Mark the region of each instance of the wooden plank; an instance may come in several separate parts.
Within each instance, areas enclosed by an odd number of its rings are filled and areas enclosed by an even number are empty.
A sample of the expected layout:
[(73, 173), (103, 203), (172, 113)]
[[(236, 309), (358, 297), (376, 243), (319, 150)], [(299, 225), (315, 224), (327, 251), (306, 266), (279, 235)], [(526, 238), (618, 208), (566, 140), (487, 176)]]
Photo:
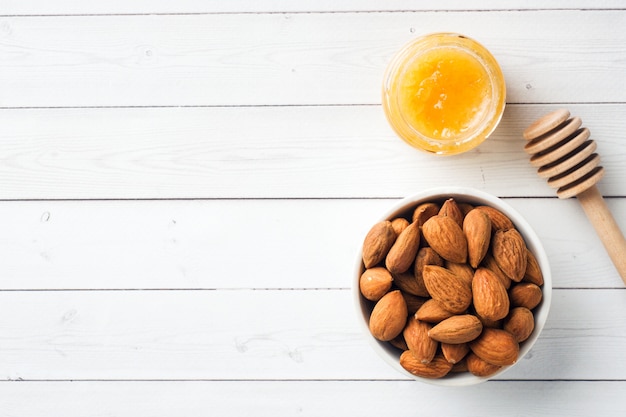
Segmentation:
[(476, 38), (488, 47), (500, 62), (507, 79), (508, 102), (515, 103), (592, 102), (626, 102), (626, 90), (619, 87), (624, 71), (626, 34), (620, 29), (626, 24), (626, 10), (532, 10), (527, 12), (511, 11), (491, 12), (313, 13), (129, 15), (99, 16), (95, 15), (8, 17), (4, 19), (0, 58), (5, 64), (0, 67), (0, 107), (240, 105), (328, 104), (380, 104), (380, 87), (385, 66), (402, 45), (420, 34), (438, 31), (455, 31)]
[[(0, 202), (0, 289), (176, 289), (351, 288), (355, 279), (356, 255), (369, 228), (398, 201), (393, 199), (339, 200), (318, 200), (114, 201)], [(620, 280), (594, 231), (576, 202), (553, 199), (504, 199), (527, 219), (542, 241), (551, 264), (554, 286), (560, 288), (609, 288), (622, 286)], [(626, 232), (626, 198), (606, 200), (622, 228)]]
[[(0, 199), (149, 198), (287, 198), (400, 197), (434, 185), (472, 186), (502, 196), (555, 196), (554, 192), (534, 172), (523, 149), (522, 130), (537, 118), (558, 106), (510, 105), (506, 109), (503, 121), (492, 137), (478, 148), (463, 155), (441, 158), (412, 149), (393, 134), (379, 106), (231, 107), (222, 108), (44, 109), (0, 110), (0, 140), (3, 144), (0, 167)], [(621, 162), (626, 154), (626, 144), (621, 137), (621, 122), (626, 106), (621, 105), (568, 105), (573, 114), (580, 116), (591, 130), (607, 172), (599, 187), (605, 195), (626, 196), (626, 166)]]
[(478, 415), (486, 417), (510, 415), (512, 408), (537, 417), (586, 417), (592, 415), (601, 415), (605, 417), (622, 417), (626, 411), (626, 401), (623, 397), (624, 382), (566, 382), (562, 381), (490, 382), (480, 386), (443, 390), (437, 387), (410, 381), (248, 381), (132, 382), (22, 382), (0, 383), (1, 402), (5, 416), (45, 415), (51, 417), (106, 416), (131, 417), (147, 415), (156, 417), (178, 415), (248, 415), (273, 417), (298, 415), (309, 416), (335, 415), (340, 414), (378, 417), (387, 414), (406, 414), (408, 410), (417, 411), (426, 415)]
[(0, 204), (3, 234), (0, 280), (3, 289), (119, 288), (123, 289), (152, 288), (176, 289), (183, 288), (345, 288), (351, 285), (352, 268), (356, 265), (357, 248), (371, 222), (391, 204), (382, 200), (226, 200), (217, 201), (70, 202), (18, 202)]
[(442, 10), (499, 10), (554, 9), (592, 9), (623, 8), (623, 4), (618, 0), (604, 0), (600, 1), (578, 0), (567, 1), (557, 0), (502, 1), (498, 0), (463, 1), (457, 0), (439, 0), (435, 2), (416, 2), (408, 0), (388, 0), (383, 3), (373, 0), (327, 0), (305, 1), (275, 0), (231, 0), (227, 2), (216, 0), (197, 1), (193, 0), (178, 0), (175, 5), (166, 0), (113, 0), (105, 2), (88, 3), (72, 0), (64, 0), (52, 2), (28, 0), (3, 4), (2, 14), (11, 15), (48, 15), (71, 14), (178, 13), (219, 13), (286, 12), (373, 11)]
[[(59, 291), (0, 292), (0, 331), (3, 341), (0, 347), (0, 366), (6, 380), (314, 380), (340, 380), (407, 379), (376, 356), (357, 323), (351, 291), (345, 290), (233, 291)], [(552, 309), (542, 336), (528, 355), (499, 379), (530, 380), (623, 380), (626, 370), (620, 347), (626, 342), (626, 291), (621, 290), (554, 290)]]

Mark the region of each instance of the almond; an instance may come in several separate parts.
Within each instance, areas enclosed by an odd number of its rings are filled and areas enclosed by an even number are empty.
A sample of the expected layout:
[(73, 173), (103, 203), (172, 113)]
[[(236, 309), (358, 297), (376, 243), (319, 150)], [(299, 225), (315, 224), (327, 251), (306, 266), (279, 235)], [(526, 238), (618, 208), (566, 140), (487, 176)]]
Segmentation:
[(463, 217), (465, 217), (470, 211), (474, 209), (474, 206), (468, 203), (461, 202), (457, 204), (463, 214)]
[(403, 331), (403, 336), (409, 350), (418, 361), (425, 364), (430, 362), (434, 357), (437, 351), (438, 343), (428, 336), (428, 331), (432, 328), (431, 324), (417, 320), (414, 317), (409, 319), (406, 326)]
[(514, 336), (515, 340), (520, 343), (526, 340), (532, 333), (534, 329), (534, 316), (532, 312), (525, 307), (515, 307), (510, 312), (504, 323), (503, 328)]
[(391, 221), (392, 228), (393, 228), (396, 235), (397, 236), (399, 236), (404, 229), (409, 226), (409, 223), (407, 219), (399, 217), (392, 220)]
[(418, 206), (414, 211), (412, 217), (412, 222), (417, 223), (420, 228), (429, 218), (434, 216), (438, 214), (440, 207), (437, 203), (428, 202), (427, 203), (423, 203)]
[(407, 293), (402, 291), (402, 294), (405, 300), (407, 307), (407, 311), (410, 316), (414, 315), (425, 302), (426, 298)]
[(490, 320), (480, 316), (477, 312), (476, 315), (478, 317), (482, 324), (484, 328), (494, 328), (501, 329), (502, 327), (503, 320), (502, 319), (498, 320)]
[(361, 293), (366, 299), (373, 301), (377, 301), (391, 289), (393, 279), (391, 273), (386, 269), (382, 267), (373, 267), (375, 268), (366, 269), (361, 276), (359, 281), (359, 285)]
[(384, 260), (396, 239), (396, 235), (390, 221), (382, 221), (375, 224), (366, 235), (363, 245), (362, 252), (363, 261), (366, 269), (373, 267), (380, 263)]
[(450, 198), (444, 202), (438, 214), (444, 216), (452, 218), (459, 226), (462, 226), (463, 222), (464, 215), (454, 199)]
[(426, 265), (423, 270), (424, 281), (431, 297), (439, 302), (447, 310), (453, 313), (461, 313), (467, 310), (472, 300), (471, 288), (465, 282), (452, 272), (442, 267), (434, 265)]
[(453, 365), (452, 370), (451, 368), (450, 373), (456, 373), (467, 372), (468, 370), (466, 362), (466, 358), (463, 358), (462, 360), (454, 364)]
[(415, 314), (415, 317), (420, 320), (423, 321), (436, 324), (454, 315), (454, 314), (447, 310), (437, 301), (431, 298), (425, 301), (423, 305), (419, 308)]
[(420, 238), (420, 231), (417, 223), (413, 223), (406, 227), (397, 238), (387, 254), (385, 262), (387, 269), (392, 273), (402, 273), (407, 271), (414, 263), (419, 246)]
[(406, 293), (418, 296), (427, 297), (429, 296), (424, 286), (419, 284), (416, 278), (412, 272), (403, 272), (405, 273), (393, 274), (394, 284), (401, 290)]
[(443, 355), (447, 361), (453, 364), (456, 364), (462, 361), (469, 351), (469, 346), (465, 343), (455, 344), (441, 343), (441, 350)]
[(517, 282), (521, 281), (524, 276), (527, 264), (527, 249), (523, 238), (516, 229), (509, 229), (507, 230), (498, 230), (493, 237), (492, 254), (497, 264), (504, 273), (513, 281)]
[(491, 254), (487, 253), (481, 264), (481, 266), (490, 270), (498, 277), (506, 289), (509, 289), (511, 285), (511, 280), (500, 268)]
[(406, 370), (413, 375), (425, 378), (429, 378), (433, 379), (440, 378), (448, 374), (452, 368), (453, 365), (446, 360), (442, 355), (437, 355), (433, 360), (426, 364), (423, 363), (416, 359), (411, 352), (408, 350), (401, 354), (400, 359), (400, 365)]
[(382, 341), (388, 341), (401, 334), (405, 326), (408, 314), (407, 307), (403, 297), (399, 290), (394, 290), (384, 295), (375, 305), (370, 316), (369, 323), (369, 327), (370, 331), (375, 338)]
[(452, 218), (438, 215), (432, 217), (426, 221), (422, 227), (422, 231), (425, 239), (432, 248), (444, 259), (452, 262), (461, 263), (465, 263), (467, 259), (467, 242), (461, 228)]
[(463, 232), (467, 241), (469, 263), (473, 268), (477, 268), (487, 253), (490, 245), (491, 237), (491, 222), (488, 216), (483, 211), (473, 210), (468, 213), (463, 222)]
[(415, 278), (419, 289), (419, 295), (427, 297), (430, 296), (428, 292), (424, 283), (423, 276), (423, 269), (425, 265), (435, 265), (442, 266), (444, 265), (444, 261), (432, 248), (428, 247), (423, 247), (418, 251), (415, 262), (414, 271)]
[(481, 377), (485, 377), (490, 376), (502, 368), (502, 366), (492, 364), (485, 361), (473, 353), (469, 353), (466, 357), (465, 361), (467, 366), (467, 370), (476, 376)]
[(521, 281), (530, 282), (538, 286), (542, 286), (544, 284), (543, 275), (537, 260), (533, 253), (527, 249), (527, 264), (524, 277)]
[(509, 297), (506, 289), (496, 275), (488, 269), (484, 268), (480, 268), (476, 270), (472, 284), (473, 305), (476, 312), (480, 317), (490, 321), (496, 321), (502, 319), (507, 316), (510, 306)]
[(444, 266), (464, 281), (467, 285), (471, 286), (471, 285), (475, 271), (469, 264), (465, 263), (463, 264), (446, 261)]
[(469, 344), (471, 351), (475, 353), (478, 357), (491, 364), (501, 366), (511, 365), (516, 362), (519, 354), (519, 345), (511, 333), (500, 329), (484, 328), (480, 336)]
[(390, 344), (394, 347), (402, 351), (404, 351), (408, 349), (408, 347), (403, 337), (402, 333), (395, 338), (389, 341), (389, 345)]
[(507, 216), (497, 209), (489, 206), (476, 206), (475, 209), (484, 212), (490, 219), (493, 231), (511, 229), (515, 228), (512, 222)]
[(433, 327), (428, 332), (429, 337), (437, 341), (450, 344), (466, 343), (478, 337), (482, 331), (482, 324), (476, 316), (469, 314), (462, 315), (456, 315), (442, 321)]
[(513, 285), (509, 290), (509, 297), (512, 305), (516, 307), (520, 306), (528, 308), (530, 310), (534, 309), (542, 301), (542, 293), (541, 288), (534, 284), (523, 282)]

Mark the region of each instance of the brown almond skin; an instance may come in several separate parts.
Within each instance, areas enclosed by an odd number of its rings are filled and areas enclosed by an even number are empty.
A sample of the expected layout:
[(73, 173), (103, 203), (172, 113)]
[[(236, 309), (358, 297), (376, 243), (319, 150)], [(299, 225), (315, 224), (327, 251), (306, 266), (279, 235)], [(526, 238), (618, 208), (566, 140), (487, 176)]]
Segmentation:
[(470, 211), (474, 209), (474, 206), (468, 203), (461, 202), (457, 203), (457, 204), (463, 215), (464, 218)]
[(424, 297), (417, 296), (412, 294), (406, 293), (402, 291), (402, 294), (405, 300), (407, 307), (407, 311), (410, 316), (414, 315), (423, 305), (427, 299)]
[(476, 315), (480, 320), (483, 325), (484, 328), (491, 328), (502, 329), (503, 320), (502, 319), (498, 320), (490, 320), (483, 317), (482, 317), (476, 313)]
[(402, 351), (408, 350), (408, 347), (404, 339), (402, 333), (395, 338), (389, 341), (389, 344), (398, 349)]
[(401, 334), (406, 324), (408, 313), (406, 303), (400, 291), (394, 290), (384, 295), (375, 305), (370, 316), (369, 323), (369, 328), (372, 335), (377, 339), (383, 341), (389, 341)]
[(442, 321), (433, 327), (428, 332), (429, 337), (437, 341), (449, 344), (457, 344), (469, 342), (475, 339), (481, 334), (483, 326), (481, 322), (476, 316), (469, 314), (462, 315), (456, 315)]
[(493, 231), (511, 229), (515, 228), (512, 222), (507, 216), (497, 209), (489, 206), (476, 206), (475, 209), (484, 212), (490, 219)]
[(393, 279), (391, 273), (386, 269), (382, 267), (374, 267), (364, 271), (359, 280), (359, 285), (361, 293), (366, 299), (373, 301), (377, 301), (391, 289)]
[(443, 355), (447, 361), (453, 364), (456, 364), (462, 361), (470, 350), (468, 344), (466, 343), (455, 344), (441, 343), (441, 350)]
[(525, 341), (532, 333), (534, 329), (534, 316), (532, 312), (525, 307), (514, 307), (510, 312), (504, 323), (503, 328), (507, 331), (512, 334), (518, 343)]
[(440, 322), (454, 315), (455, 314), (447, 310), (437, 301), (431, 298), (425, 301), (423, 305), (419, 308), (415, 314), (415, 317), (419, 320), (435, 324)]
[(427, 290), (423, 279), (423, 269), (425, 265), (433, 265), (444, 266), (444, 261), (432, 248), (428, 247), (422, 247), (418, 252), (415, 260), (414, 273), (417, 284), (419, 295), (429, 297), (430, 295)]
[(412, 223), (402, 231), (393, 244), (386, 257), (385, 263), (388, 270), (392, 273), (402, 273), (407, 271), (414, 263), (419, 246), (420, 240), (420, 229), (416, 223)]
[(527, 264), (527, 249), (523, 238), (516, 229), (509, 229), (507, 230), (499, 230), (493, 235), (492, 254), (497, 264), (504, 273), (514, 282), (520, 282), (524, 276)]
[(448, 374), (452, 368), (453, 364), (449, 363), (441, 354), (436, 356), (433, 360), (426, 364), (419, 362), (414, 356), (409, 349), (401, 354), (400, 359), (400, 365), (411, 374), (416, 376), (433, 379), (441, 378)]
[(532, 283), (538, 286), (542, 286), (544, 283), (543, 275), (538, 262), (534, 254), (527, 249), (527, 265), (524, 276), (522, 281)]
[(465, 312), (471, 303), (472, 299), (471, 287), (464, 282), (457, 275), (445, 268), (434, 265), (425, 265), (423, 272), (424, 281), (431, 297), (436, 300), (447, 310), (456, 314)]
[(413, 317), (408, 319), (407, 324), (403, 331), (403, 337), (407, 344), (409, 350), (419, 362), (425, 364), (431, 362), (437, 351), (438, 343), (427, 335), (432, 326), (432, 325), (428, 323), (420, 321)]
[(394, 243), (396, 238), (396, 234), (392, 226), (390, 221), (381, 221), (374, 225), (367, 234), (364, 240), (362, 251), (363, 262), (366, 269), (372, 268), (380, 263), (384, 260)]
[(480, 266), (487, 268), (497, 275), (500, 280), (506, 289), (509, 289), (511, 285), (511, 279), (500, 269), (492, 255), (488, 252)]
[(461, 227), (463, 223), (464, 215), (457, 203), (453, 198), (448, 198), (443, 204), (438, 214), (444, 216), (450, 217)]
[(519, 345), (512, 334), (504, 330), (488, 328), (484, 328), (480, 336), (469, 344), (471, 351), (485, 361), (493, 365), (502, 366), (512, 365), (516, 362), (519, 354)]
[(430, 202), (426, 202), (428, 203), (423, 203), (419, 205), (414, 211), (412, 217), (412, 222), (417, 223), (420, 228), (430, 217), (437, 215), (440, 210), (440, 206), (438, 204)]
[(395, 286), (402, 290), (403, 292), (414, 295), (423, 297), (427, 297), (429, 296), (423, 284), (421, 285), (416, 279), (415, 275), (411, 272), (407, 271), (407, 272), (397, 274), (393, 274), (393, 277)]
[(467, 240), (468, 254), (468, 259), (469, 263), (473, 268), (477, 268), (487, 253), (491, 242), (491, 222), (488, 216), (483, 211), (475, 210), (471, 210), (464, 219), (462, 225), (464, 234)]
[(462, 360), (454, 364), (450, 372), (451, 373), (455, 373), (468, 372), (467, 364), (466, 362), (466, 358), (463, 358)]
[(465, 263), (463, 264), (446, 261), (444, 266), (463, 280), (466, 284), (471, 286), (475, 271), (469, 264)]
[(422, 227), (422, 232), (425, 239), (432, 248), (444, 259), (452, 262), (463, 263), (467, 262), (467, 241), (460, 226), (450, 217), (437, 215), (432, 217), (426, 221)]
[(391, 224), (393, 229), (396, 234), (396, 236), (399, 236), (404, 229), (409, 226), (409, 223), (407, 219), (399, 217), (392, 220), (391, 219)]
[(473, 306), (476, 312), (479, 316), (489, 321), (496, 321), (505, 318), (509, 312), (510, 304), (509, 297), (506, 289), (500, 280), (491, 270), (484, 268), (478, 268), (475, 273), (472, 283)]
[(496, 365), (491, 364), (485, 361), (472, 352), (466, 356), (465, 361), (467, 366), (467, 370), (476, 376), (481, 377), (487, 377), (492, 375), (498, 371), (502, 368), (502, 366)]
[(525, 307), (530, 310), (533, 310), (542, 301), (542, 293), (541, 288), (536, 285), (531, 283), (522, 282), (512, 286), (509, 290), (509, 297), (512, 305), (516, 307)]

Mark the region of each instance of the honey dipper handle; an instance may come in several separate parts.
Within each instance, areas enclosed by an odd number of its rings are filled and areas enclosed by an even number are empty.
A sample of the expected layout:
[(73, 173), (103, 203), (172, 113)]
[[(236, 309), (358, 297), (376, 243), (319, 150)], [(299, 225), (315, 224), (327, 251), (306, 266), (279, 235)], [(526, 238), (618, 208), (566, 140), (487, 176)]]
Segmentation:
[(577, 197), (581, 204), (588, 218), (595, 229), (612, 261), (625, 284), (626, 284), (626, 240), (599, 191), (595, 185), (577, 195)]

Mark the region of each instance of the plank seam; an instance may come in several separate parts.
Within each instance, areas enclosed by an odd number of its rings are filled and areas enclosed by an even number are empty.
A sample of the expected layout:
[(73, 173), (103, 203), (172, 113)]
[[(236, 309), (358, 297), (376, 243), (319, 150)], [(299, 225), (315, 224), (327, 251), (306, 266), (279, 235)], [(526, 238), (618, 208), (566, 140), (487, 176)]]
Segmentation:
[[(239, 288), (235, 287), (177, 288), (134, 288), (129, 288), (12, 288), (0, 289), (0, 293), (17, 292), (209, 292), (218, 291), (225, 292), (244, 291), (273, 292), (292, 291), (294, 292), (299, 291), (303, 292), (308, 291), (352, 291), (352, 287), (243, 287)], [(567, 287), (553, 286), (552, 289), (559, 291), (578, 291), (582, 290), (589, 291), (626, 291), (626, 287), (622, 286), (608, 287)]]
[[(184, 382), (195, 383), (217, 382), (221, 383), (236, 382), (257, 382), (261, 383), (266, 382), (302, 382), (306, 383), (311, 382), (399, 382), (415, 383), (413, 379), (392, 378), (370, 379), (372, 378), (354, 379), (349, 378), (347, 379), (334, 378), (328, 379), (315, 378), (309, 379), (210, 379), (203, 378), (195, 379), (87, 379), (34, 379), (16, 378), (14, 379), (1, 379), (0, 383), (101, 383), (134, 383), (138, 382), (147, 383), (161, 383)], [(536, 382), (562, 382), (566, 383), (575, 382), (600, 383), (621, 383), (626, 382), (626, 379), (494, 379), (486, 382), (489, 383), (513, 383)]]
[[(397, 201), (405, 197), (403, 196), (375, 197), (363, 196), (348, 196), (344, 197), (192, 197), (186, 198), (180, 197), (170, 198), (166, 197), (160, 198), (156, 197), (152, 198), (148, 197), (144, 198), (20, 198), (12, 199), (8, 198), (0, 199), (0, 203), (25, 202), (131, 202), (135, 201), (140, 202), (178, 201), (182, 202), (189, 201), (341, 201), (360, 200)], [(497, 197), (502, 199), (521, 200), (526, 199), (555, 200), (559, 197), (553, 196), (510, 196), (502, 195)], [(606, 199), (625, 199), (626, 195), (602, 195)]]
[[(305, 103), (297, 104), (224, 104), (170, 105), (99, 105), (65, 106), (0, 106), (0, 110), (55, 110), (78, 109), (154, 109), (207, 108), (281, 108), (300, 107), (304, 108), (309, 107), (376, 107), (381, 106), (381, 103)], [(593, 105), (624, 105), (626, 102), (618, 101), (606, 101), (600, 102), (588, 101), (582, 102), (507, 102), (507, 106), (570, 106)]]
[(610, 11), (624, 11), (626, 8), (620, 8), (616, 7), (610, 8), (562, 8), (554, 7), (552, 8), (540, 8), (522, 9), (518, 8), (504, 9), (403, 9), (399, 10), (389, 9), (367, 10), (320, 10), (286, 11), (227, 11), (205, 12), (155, 12), (99, 13), (61, 13), (39, 14), (0, 14), (0, 18), (10, 18), (73, 17), (122, 17), (126, 16), (135, 17), (170, 16), (200, 16), (223, 15), (279, 15), (326, 14), (382, 14), (431, 13), (500, 13), (509, 12), (524, 13), (562, 11), (597, 12)]

